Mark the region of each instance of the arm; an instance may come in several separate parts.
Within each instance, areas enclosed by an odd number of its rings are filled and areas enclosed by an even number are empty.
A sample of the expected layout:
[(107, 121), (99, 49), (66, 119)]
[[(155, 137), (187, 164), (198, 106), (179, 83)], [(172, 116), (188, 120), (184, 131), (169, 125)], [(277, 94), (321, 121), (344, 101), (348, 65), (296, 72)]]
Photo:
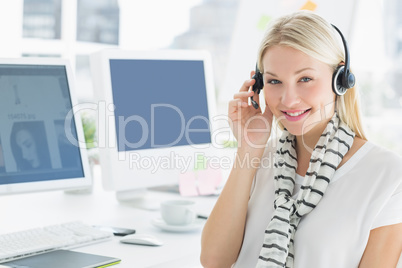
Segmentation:
[(359, 266), (359, 268), (395, 268), (401, 255), (402, 249), (402, 223), (386, 226), (381, 227), (371, 230), (368, 242)]
[[(250, 86), (254, 83), (254, 80), (248, 80), (243, 85), (240, 91), (229, 104), (229, 118), (233, 132), (239, 144), (234, 166), (222, 192), (219, 197), (204, 227), (201, 240), (201, 262), (203, 266), (208, 268), (219, 267), (219, 268), (230, 267), (236, 260), (242, 245), (243, 238), (250, 192), (253, 179), (257, 170), (258, 162), (261, 158), (270, 133), (270, 128), (266, 125), (272, 123), (272, 115), (267, 108), (263, 115), (260, 109), (257, 110), (247, 104), (248, 97), (253, 96), (254, 92), (248, 90)], [(249, 159), (249, 161), (243, 161), (245, 159)]]
[[(255, 172), (252, 168), (244, 168), (234, 167), (231, 172), (223, 190), (218, 199), (213, 210), (208, 219), (203, 230), (201, 241), (202, 248), (201, 253), (201, 262), (204, 267), (210, 268), (219, 267), (219, 268), (230, 267), (236, 260), (242, 244), (248, 204), (250, 190)], [(235, 161), (240, 161), (244, 154), (239, 152), (238, 153)]]

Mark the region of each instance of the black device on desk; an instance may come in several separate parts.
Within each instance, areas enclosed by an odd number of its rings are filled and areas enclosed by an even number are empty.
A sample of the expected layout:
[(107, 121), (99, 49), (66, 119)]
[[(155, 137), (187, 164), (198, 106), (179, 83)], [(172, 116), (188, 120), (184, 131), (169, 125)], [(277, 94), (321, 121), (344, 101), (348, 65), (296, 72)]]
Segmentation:
[(131, 234), (135, 234), (136, 230), (127, 228), (116, 227), (110, 226), (103, 226), (95, 225), (93, 226), (101, 230), (111, 232), (116, 236), (123, 236)]
[(109, 266), (120, 263), (121, 259), (117, 258), (104, 256), (85, 253), (72, 251), (68, 250), (58, 250), (45, 253), (1, 264), (2, 267), (11, 268), (52, 268), (56, 267), (61, 268), (89, 268), (104, 267)]

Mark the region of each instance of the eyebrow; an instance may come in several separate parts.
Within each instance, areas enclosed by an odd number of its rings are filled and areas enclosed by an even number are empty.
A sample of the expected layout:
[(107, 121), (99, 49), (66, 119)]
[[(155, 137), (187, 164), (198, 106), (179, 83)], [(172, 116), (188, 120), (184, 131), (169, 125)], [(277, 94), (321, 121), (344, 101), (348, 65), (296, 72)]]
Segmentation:
[[(303, 68), (295, 72), (296, 75), (306, 70), (314, 70), (316, 69), (309, 67), (305, 67), (307, 68)], [(271, 72), (267, 71), (263, 73), (265, 74), (269, 74), (275, 77), (279, 77), (277, 75)]]

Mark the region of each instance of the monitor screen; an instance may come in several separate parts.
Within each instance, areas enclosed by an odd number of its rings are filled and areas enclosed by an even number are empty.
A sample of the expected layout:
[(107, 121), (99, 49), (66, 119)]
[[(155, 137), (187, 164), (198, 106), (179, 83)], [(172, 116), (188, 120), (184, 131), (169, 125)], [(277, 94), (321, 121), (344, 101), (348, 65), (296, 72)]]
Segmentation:
[[(110, 71), (113, 99), (115, 107), (115, 120), (118, 151), (136, 150), (177, 146), (211, 143), (211, 136), (209, 126), (209, 118), (204, 66), (204, 62), (200, 60), (169, 60), (155, 59), (151, 60), (137, 59), (110, 59)], [(202, 131), (185, 131), (189, 129), (196, 129)]]
[(91, 69), (99, 113), (98, 137), (104, 189), (121, 192), (142, 188), (178, 183), (180, 174), (194, 170), (194, 163), (199, 158), (196, 154), (208, 154), (213, 143), (213, 128), (212, 119), (215, 114), (215, 94), (210, 55), (206, 51), (178, 50), (134, 51), (107, 49), (91, 55)]
[(78, 130), (82, 132), (82, 128), (77, 129), (76, 115), (72, 112), (73, 106), (71, 85), (72, 81), (67, 70), (68, 62), (57, 60), (58, 64), (49, 59), (49, 63), (42, 59), (21, 59), (16, 61), (2, 59), (0, 65), (0, 193), (12, 193), (16, 192), (74, 188), (80, 185), (88, 185), (85, 172), (85, 153), (79, 146)]

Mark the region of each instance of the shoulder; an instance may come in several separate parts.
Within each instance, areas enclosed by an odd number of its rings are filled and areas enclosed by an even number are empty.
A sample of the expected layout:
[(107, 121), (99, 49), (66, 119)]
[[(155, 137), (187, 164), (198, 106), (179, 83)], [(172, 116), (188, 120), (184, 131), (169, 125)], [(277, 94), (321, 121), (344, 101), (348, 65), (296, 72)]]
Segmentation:
[(401, 156), (394, 152), (388, 149), (370, 142), (368, 142), (368, 147), (369, 145), (370, 149), (367, 154), (368, 161), (369, 160), (370, 160), (378, 166), (381, 167), (381, 166), (390, 168), (398, 170), (402, 170), (402, 156)]
[(388, 149), (368, 141), (362, 146), (356, 154), (359, 162), (360, 172), (375, 181), (387, 182), (390, 185), (397, 187), (402, 184), (402, 157), (396, 153)]
[(366, 156), (365, 165), (367, 170), (365, 173), (372, 187), (372, 202), (370, 206), (371, 209), (375, 210), (375, 204), (378, 204), (378, 211), (371, 227), (373, 229), (384, 226), (402, 223), (402, 157), (389, 149), (373, 144), (371, 144), (371, 149)]
[(374, 164), (374, 166), (367, 166), (367, 168), (374, 167), (391, 167), (402, 170), (402, 157), (394, 152), (384, 147), (378, 145), (370, 141), (368, 141), (358, 138), (356, 138), (351, 148), (344, 158), (342, 162), (340, 162), (344, 164), (350, 160), (353, 161), (357, 160), (366, 164)]

